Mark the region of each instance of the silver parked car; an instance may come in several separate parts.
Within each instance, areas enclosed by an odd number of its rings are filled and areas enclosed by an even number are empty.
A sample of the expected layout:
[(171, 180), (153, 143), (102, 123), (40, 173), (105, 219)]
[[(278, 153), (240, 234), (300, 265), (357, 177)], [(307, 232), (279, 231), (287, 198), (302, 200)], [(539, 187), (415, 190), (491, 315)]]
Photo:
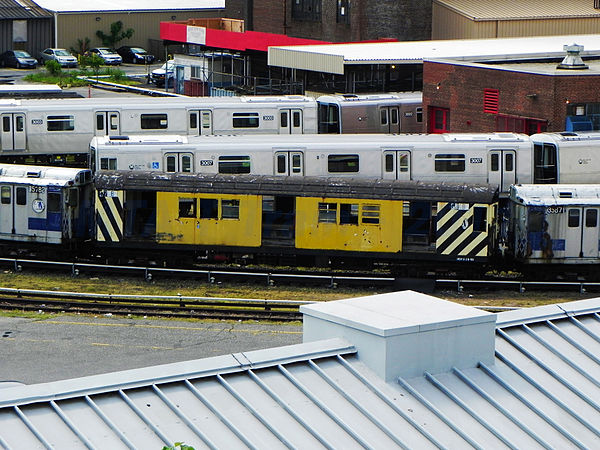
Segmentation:
[(122, 57), (118, 54), (112, 49), (107, 47), (96, 47), (98, 48), (93, 48), (89, 50), (88, 54), (91, 55), (95, 54), (104, 60), (104, 64), (109, 65), (120, 65), (122, 62)]
[(48, 48), (40, 52), (40, 63), (44, 65), (46, 61), (53, 60), (57, 61), (62, 67), (77, 67), (78, 63), (77, 59), (68, 51), (66, 49), (56, 48)]

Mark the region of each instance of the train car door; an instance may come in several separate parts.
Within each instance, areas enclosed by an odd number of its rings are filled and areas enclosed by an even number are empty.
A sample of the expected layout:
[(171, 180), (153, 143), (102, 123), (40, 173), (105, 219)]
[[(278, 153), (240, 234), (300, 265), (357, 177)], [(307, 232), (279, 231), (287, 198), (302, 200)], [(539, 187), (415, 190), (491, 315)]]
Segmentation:
[(14, 233), (15, 229), (14, 230), (13, 191), (13, 186), (9, 185), (0, 185), (0, 235), (6, 235)]
[[(488, 183), (494, 185), (498, 185), (503, 193), (509, 190), (510, 186), (516, 182), (516, 169), (515, 164), (516, 158), (516, 154), (515, 150), (491, 150), (488, 155), (489, 160), (488, 169)], [(472, 164), (483, 161), (477, 161), (478, 158), (470, 158), (470, 163)]]
[(284, 109), (279, 111), (279, 134), (303, 134), (303, 117), (301, 109)]
[(385, 107), (380, 107), (380, 132), (385, 133), (400, 133), (400, 121), (399, 110), (398, 106), (389, 106)]
[(411, 152), (408, 150), (385, 150), (383, 153), (383, 179), (411, 180)]
[(194, 172), (193, 157), (192, 153), (188, 152), (169, 152), (164, 155), (163, 167), (165, 172)]
[(95, 136), (110, 135), (121, 135), (120, 119), (120, 115), (118, 111), (96, 111), (95, 116)]
[(599, 245), (598, 208), (594, 207), (587, 208), (583, 207), (569, 207), (567, 210), (567, 219), (565, 257), (586, 258), (596, 258), (600, 255), (598, 249)]
[(188, 135), (213, 135), (213, 129), (212, 110), (194, 110), (188, 112)]
[(1, 113), (2, 128), (0, 138), (0, 146), (2, 150), (26, 150), (25, 114), (21, 113)]
[(300, 176), (304, 175), (303, 151), (276, 151), (274, 156), (275, 158), (274, 164), (275, 164), (274, 170), (276, 175), (289, 176)]

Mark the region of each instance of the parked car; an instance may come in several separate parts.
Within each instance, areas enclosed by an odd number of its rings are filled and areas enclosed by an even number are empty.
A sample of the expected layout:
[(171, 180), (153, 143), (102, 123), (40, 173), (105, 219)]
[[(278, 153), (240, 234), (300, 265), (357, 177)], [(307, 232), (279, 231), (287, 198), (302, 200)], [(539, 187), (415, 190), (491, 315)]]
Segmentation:
[(122, 57), (118, 54), (114, 50), (107, 47), (99, 47), (90, 49), (87, 53), (91, 55), (95, 54), (104, 60), (104, 64), (109, 65), (120, 65), (122, 62)]
[(37, 67), (37, 60), (31, 56), (28, 52), (20, 50), (8, 50), (0, 55), (0, 65), (3, 67), (7, 67), (24, 68), (33, 69)]
[(76, 58), (68, 51), (66, 49), (58, 48), (48, 48), (40, 52), (40, 63), (45, 64), (46, 61), (53, 60), (57, 61), (62, 67), (77, 67), (78, 63)]
[(116, 50), (118, 54), (122, 57), (123, 62), (137, 64), (149, 64), (153, 62), (155, 58), (154, 56), (148, 53), (144, 49), (140, 47), (122, 46)]
[(165, 85), (165, 80), (166, 78), (169, 87), (173, 86), (174, 76), (174, 60), (170, 60), (165, 63), (159, 68), (154, 70), (150, 74), (149, 79), (149, 83), (153, 83), (157, 85), (155, 86), (161, 87)]

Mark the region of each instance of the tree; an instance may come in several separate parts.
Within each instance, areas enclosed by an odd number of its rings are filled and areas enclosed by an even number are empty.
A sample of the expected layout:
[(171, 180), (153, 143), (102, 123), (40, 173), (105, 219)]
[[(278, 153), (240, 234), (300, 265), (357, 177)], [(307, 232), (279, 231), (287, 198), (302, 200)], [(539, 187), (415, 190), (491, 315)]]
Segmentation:
[(110, 34), (106, 34), (101, 30), (96, 31), (96, 36), (101, 40), (103, 45), (112, 48), (116, 48), (116, 43), (124, 39), (128, 39), (132, 37), (135, 31), (131, 28), (126, 29), (128, 30), (123, 31), (123, 25), (122, 21), (119, 21), (111, 23), (110, 28)]
[(77, 39), (77, 46), (76, 48), (72, 47), (70, 49), (72, 53), (79, 55), (84, 55), (90, 48), (90, 40), (87, 36), (83, 39)]

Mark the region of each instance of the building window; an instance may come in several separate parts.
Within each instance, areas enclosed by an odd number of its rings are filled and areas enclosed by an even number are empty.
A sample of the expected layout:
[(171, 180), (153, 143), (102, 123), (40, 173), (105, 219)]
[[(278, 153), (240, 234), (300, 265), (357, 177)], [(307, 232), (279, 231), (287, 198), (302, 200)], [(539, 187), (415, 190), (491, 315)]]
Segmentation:
[(432, 106), (429, 111), (429, 133), (445, 133), (450, 131), (450, 110), (445, 108), (436, 107)]
[(337, 9), (336, 22), (343, 24), (350, 24), (350, 0), (337, 0)]
[(465, 172), (465, 154), (435, 154), (435, 172)]
[(75, 127), (74, 126), (74, 116), (66, 115), (62, 115), (58, 116), (47, 116), (47, 131), (73, 131)]
[(501, 132), (513, 132), (529, 134), (533, 134), (547, 131), (547, 121), (535, 119), (531, 119), (520, 117), (501, 115), (496, 116), (496, 131)]
[(346, 173), (359, 172), (359, 156), (354, 154), (347, 155), (328, 155), (328, 173)]
[(292, 18), (296, 20), (312, 21), (319, 22), (321, 21), (321, 0), (293, 0), (292, 7)]
[(141, 129), (168, 129), (168, 118), (167, 114), (141, 114)]
[(259, 113), (233, 113), (233, 128), (259, 128)]
[(498, 114), (499, 96), (499, 89), (484, 89), (483, 96), (483, 112), (485, 113)]

